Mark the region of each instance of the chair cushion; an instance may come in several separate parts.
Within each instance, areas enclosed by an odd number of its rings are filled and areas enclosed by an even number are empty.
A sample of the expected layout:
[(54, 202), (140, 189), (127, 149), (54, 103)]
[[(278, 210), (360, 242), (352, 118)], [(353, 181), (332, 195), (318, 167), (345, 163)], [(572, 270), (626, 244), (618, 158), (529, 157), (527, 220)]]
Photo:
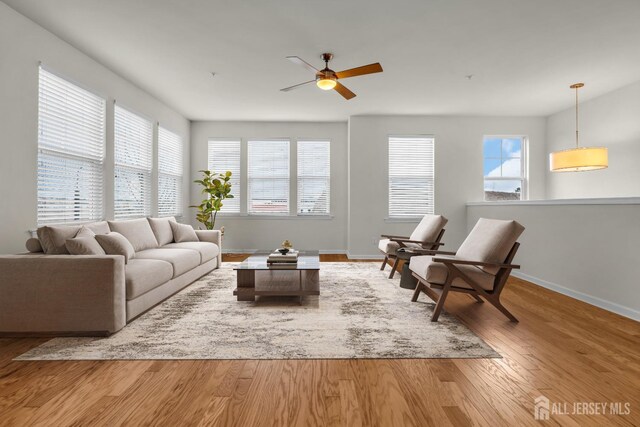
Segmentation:
[(217, 245), (212, 243), (206, 242), (182, 242), (180, 243), (171, 243), (162, 247), (162, 248), (175, 249), (188, 249), (198, 251), (200, 254), (200, 265), (218, 256), (219, 252), (219, 249)]
[[(502, 263), (504, 262), (508, 254), (525, 228), (517, 222), (512, 220), (501, 220), (480, 218), (458, 250), (456, 256), (461, 259), (485, 262)], [(499, 268), (493, 267), (479, 267), (483, 270), (494, 275), (498, 272)]]
[[(396, 252), (400, 247), (399, 243), (391, 241), (388, 239), (381, 239), (378, 246), (381, 251), (388, 255), (394, 255), (395, 257)], [(411, 243), (404, 243), (405, 247), (412, 248), (421, 248), (421, 246), (417, 244)]]
[(37, 234), (44, 252), (44, 253), (49, 255), (54, 254), (69, 254), (69, 253), (66, 247), (66, 240), (74, 238), (80, 229), (81, 225), (70, 225), (68, 226), (44, 226), (37, 229)]
[(433, 215), (427, 214), (422, 219), (411, 235), (409, 239), (424, 242), (435, 242), (439, 234), (449, 220), (441, 215)]
[(66, 242), (66, 247), (69, 253), (73, 255), (105, 255), (106, 252), (98, 242), (94, 236), (89, 236), (85, 237), (76, 237), (72, 239), (68, 239)]
[(147, 218), (150, 225), (155, 236), (159, 246), (163, 246), (173, 242), (174, 241), (173, 234), (169, 221), (175, 221), (175, 217), (164, 217), (162, 218)]
[(134, 248), (136, 252), (158, 247), (157, 241), (149, 223), (146, 218), (139, 218), (139, 219), (119, 221), (107, 221), (111, 230), (120, 233), (128, 239)]
[(173, 267), (169, 262), (151, 259), (133, 259), (125, 266), (126, 299), (131, 300), (171, 280), (173, 276)]
[(116, 232), (111, 232), (105, 235), (96, 235), (94, 238), (100, 245), (108, 255), (121, 255), (125, 257), (125, 264), (135, 257), (135, 250), (129, 241), (122, 235)]
[(198, 242), (199, 240), (192, 226), (187, 224), (180, 224), (174, 221), (171, 221), (170, 224), (173, 234), (173, 239), (176, 243), (185, 242)]
[[(432, 262), (433, 256), (413, 256), (410, 261), (409, 269), (429, 283), (434, 284), (439, 284), (443, 285), (446, 281), (448, 276), (448, 269), (444, 263)], [(482, 289), (489, 291), (493, 290), (495, 280), (494, 276), (474, 266), (468, 265), (456, 265), (460, 270), (478, 283)], [(468, 283), (459, 277), (457, 277), (453, 280), (452, 285), (460, 288), (473, 289)]]
[(154, 249), (148, 249), (135, 254), (136, 259), (151, 259), (162, 260), (171, 263), (173, 267), (173, 278), (177, 277), (200, 265), (200, 261), (201, 257), (199, 251), (188, 249), (166, 248), (158, 248)]

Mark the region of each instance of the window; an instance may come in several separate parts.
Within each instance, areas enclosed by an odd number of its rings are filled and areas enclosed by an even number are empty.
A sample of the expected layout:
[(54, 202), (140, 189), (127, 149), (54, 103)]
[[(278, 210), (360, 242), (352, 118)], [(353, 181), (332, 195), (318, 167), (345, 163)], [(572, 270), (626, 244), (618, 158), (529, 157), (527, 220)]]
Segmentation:
[(80, 221), (88, 222), (103, 219), (103, 167), (105, 147), (105, 100), (41, 68), (39, 74), (37, 198), (37, 220), (39, 225)]
[(241, 189), (240, 184), (241, 144), (241, 140), (209, 140), (208, 145), (208, 169), (216, 173), (223, 173), (230, 170), (232, 174), (230, 182), (231, 186), (231, 194), (235, 197), (232, 199), (228, 199), (223, 202), (223, 206), (220, 212), (225, 213), (240, 213), (240, 201)]
[(158, 129), (158, 214), (160, 217), (173, 216), (181, 216), (182, 214), (183, 153), (183, 147), (182, 138), (178, 135), (160, 127)]
[(434, 138), (424, 136), (402, 137), (389, 137), (389, 217), (393, 218), (404, 217), (417, 217), (434, 213)]
[(525, 151), (526, 137), (510, 137), (486, 136), (483, 141), (484, 198), (487, 201), (512, 200), (521, 200), (526, 198)]
[(289, 214), (289, 140), (254, 140), (248, 142), (248, 168), (247, 172), (248, 184), (248, 202), (247, 209), (249, 214)]
[(328, 215), (330, 212), (330, 141), (298, 141), (297, 148), (297, 211), (299, 215)]
[(115, 192), (114, 211), (116, 219), (123, 219), (149, 216), (151, 208), (152, 141), (152, 123), (116, 105), (115, 110), (115, 125), (114, 130), (115, 152)]

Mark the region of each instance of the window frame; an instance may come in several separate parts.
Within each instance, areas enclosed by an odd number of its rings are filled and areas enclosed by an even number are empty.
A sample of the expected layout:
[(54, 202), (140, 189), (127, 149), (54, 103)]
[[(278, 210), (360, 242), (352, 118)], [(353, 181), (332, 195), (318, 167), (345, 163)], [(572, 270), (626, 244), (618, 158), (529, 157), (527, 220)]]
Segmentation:
[[(266, 217), (270, 216), (277, 217), (290, 217), (295, 215), (291, 215), (292, 200), (291, 177), (292, 161), (291, 150), (293, 145), (292, 142), (292, 138), (279, 138), (246, 138), (246, 145), (246, 201), (245, 205), (246, 209), (246, 215), (253, 217)], [(286, 142), (287, 148), (286, 152), (287, 154), (287, 196), (287, 207), (286, 211), (280, 212), (266, 212), (252, 211), (250, 206), (252, 198), (251, 183), (252, 179), (266, 179), (263, 177), (252, 178), (250, 175), (251, 163), (251, 142)], [(265, 178), (268, 179), (284, 179), (282, 178)]]
[[(145, 115), (118, 102), (114, 101), (113, 120), (113, 216), (114, 220), (124, 220), (142, 218), (151, 216), (154, 208), (153, 189), (154, 173), (157, 173), (157, 165), (154, 165), (154, 144), (157, 144), (157, 123)], [(141, 119), (148, 122), (150, 131), (149, 156), (149, 169), (142, 167), (129, 164), (122, 164), (118, 163), (118, 158), (116, 136), (116, 132), (117, 110), (120, 109)], [(147, 174), (148, 187), (145, 204), (144, 204), (142, 216), (134, 215), (118, 216), (117, 205), (117, 181), (116, 176), (118, 168), (123, 169), (128, 172), (140, 173), (141, 172)]]
[[(238, 175), (234, 178), (232, 174), (232, 181), (232, 194), (234, 195), (234, 199), (230, 199), (237, 201), (237, 211), (232, 212), (224, 211), (224, 207), (218, 212), (218, 216), (236, 217), (243, 215), (243, 184), (244, 180), (243, 167), (243, 139), (238, 137), (207, 137), (207, 169), (212, 170), (212, 166), (210, 162), (212, 143), (219, 142), (232, 142), (238, 144), (238, 158), (239, 162), (238, 167)], [(214, 170), (214, 172), (223, 172)]]
[[(38, 226), (60, 224), (83, 224), (103, 220), (105, 216), (105, 207), (106, 191), (104, 182), (105, 178), (107, 119), (107, 98), (99, 94), (75, 80), (62, 75), (52, 70), (40, 63), (38, 67), (38, 101), (37, 134), (36, 179), (36, 221)], [(47, 74), (89, 95), (95, 97), (96, 105), (100, 104), (100, 116), (97, 122), (101, 133), (100, 146), (93, 156), (75, 152), (66, 152), (50, 147), (42, 146), (43, 124), (42, 98), (43, 90), (43, 73)], [(93, 200), (89, 203), (96, 208), (90, 208), (91, 216), (84, 219), (75, 214), (78, 219), (46, 220), (41, 217), (41, 183), (40, 171), (41, 155), (59, 159), (81, 162), (92, 165), (98, 172), (94, 175), (101, 183), (90, 193), (98, 196), (97, 200)], [(71, 210), (73, 218), (73, 212), (78, 212), (79, 207), (75, 207)], [(56, 96), (52, 92), (50, 96)], [(77, 203), (73, 206), (81, 206)], [(66, 214), (60, 216), (66, 217)]]
[[(435, 213), (436, 196), (435, 192), (436, 188), (436, 138), (434, 134), (387, 134), (386, 149), (386, 160), (387, 182), (387, 217), (385, 220), (389, 222), (414, 222), (420, 219), (426, 214)], [(390, 169), (391, 153), (390, 148), (391, 140), (394, 139), (423, 139), (430, 140), (432, 145), (432, 173), (431, 180), (433, 199), (432, 197), (431, 209), (428, 209), (424, 214), (408, 215), (392, 215), (391, 210), (391, 173)]]
[[(299, 138), (295, 140), (296, 152), (296, 187), (295, 191), (296, 203), (296, 212), (295, 216), (302, 217), (324, 217), (331, 216), (331, 192), (331, 181), (332, 175), (331, 171), (332, 167), (331, 162), (331, 149), (332, 143), (330, 139), (326, 138)], [(328, 159), (328, 176), (304, 177), (300, 175), (300, 144), (313, 143), (313, 142), (322, 143), (326, 143), (328, 147), (327, 153)], [(300, 180), (306, 178), (327, 179), (327, 194), (326, 211), (321, 213), (300, 213)]]
[[(172, 217), (170, 216), (181, 218), (184, 214), (184, 193), (183, 189), (184, 183), (184, 138), (178, 133), (172, 131), (165, 127), (158, 124), (157, 129), (157, 213), (158, 217)], [(173, 136), (177, 137), (178, 147), (178, 152), (180, 153), (179, 174), (167, 171), (162, 171), (160, 158), (161, 154), (161, 134), (163, 131)], [(173, 212), (161, 212), (161, 199), (160, 195), (161, 191), (161, 177), (168, 177), (176, 180), (177, 184), (176, 201), (175, 199), (176, 210)]]
[[(521, 193), (519, 201), (524, 201), (529, 199), (529, 188), (528, 163), (529, 139), (527, 135), (487, 134), (483, 135), (481, 148), (482, 152), (481, 156), (483, 176), (482, 185), (483, 201), (488, 203), (505, 201), (503, 200), (486, 200), (485, 181), (521, 181)], [(520, 177), (507, 177), (503, 176), (499, 177), (486, 177), (484, 174), (484, 163), (486, 159), (499, 159), (496, 157), (484, 157), (484, 142), (488, 139), (520, 139), (521, 143), (521, 153), (520, 157), (521, 175)], [(500, 160), (503, 161), (502, 152), (502, 145), (501, 147), (501, 155)]]

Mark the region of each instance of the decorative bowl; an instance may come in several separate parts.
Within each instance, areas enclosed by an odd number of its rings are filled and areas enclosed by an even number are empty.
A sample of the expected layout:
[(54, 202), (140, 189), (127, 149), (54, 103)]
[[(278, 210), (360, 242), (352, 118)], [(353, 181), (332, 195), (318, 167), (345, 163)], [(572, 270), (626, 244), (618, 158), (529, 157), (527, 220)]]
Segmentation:
[(287, 248), (280, 248), (282, 249), (278, 249), (278, 253), (279, 251), (282, 255), (286, 255), (289, 251), (289, 249)]

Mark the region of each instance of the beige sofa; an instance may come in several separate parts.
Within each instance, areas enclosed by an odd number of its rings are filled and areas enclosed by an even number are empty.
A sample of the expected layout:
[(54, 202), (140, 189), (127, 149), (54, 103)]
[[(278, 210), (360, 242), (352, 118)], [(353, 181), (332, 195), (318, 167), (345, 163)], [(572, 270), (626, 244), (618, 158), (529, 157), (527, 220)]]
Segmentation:
[(29, 254), (0, 256), (0, 335), (107, 335), (118, 331), (134, 318), (221, 265), (221, 233), (216, 230), (195, 230), (194, 241), (175, 242), (170, 222), (174, 218), (142, 219), (137, 220), (100, 222), (83, 226), (97, 235), (119, 232), (130, 242), (135, 254), (126, 262), (127, 257), (122, 255), (70, 255), (64, 243), (78, 234), (81, 226), (55, 227), (44, 227), (38, 230), (39, 240), (31, 239), (28, 243)]

